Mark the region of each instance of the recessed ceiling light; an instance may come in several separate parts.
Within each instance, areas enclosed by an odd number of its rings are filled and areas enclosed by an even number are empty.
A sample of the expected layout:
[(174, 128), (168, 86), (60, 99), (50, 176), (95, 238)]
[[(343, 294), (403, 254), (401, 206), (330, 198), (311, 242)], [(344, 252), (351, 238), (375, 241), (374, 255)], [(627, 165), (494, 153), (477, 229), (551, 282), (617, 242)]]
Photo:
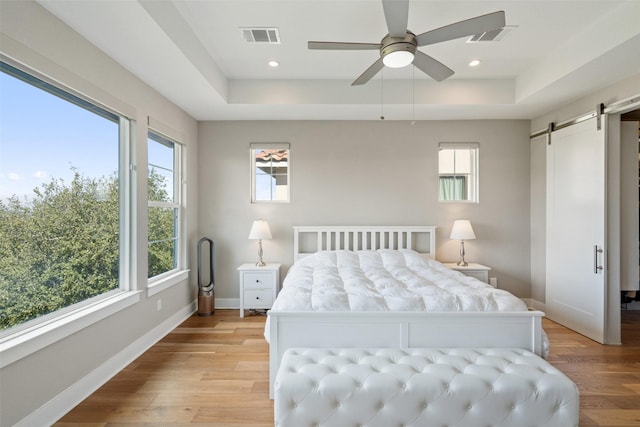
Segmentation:
[(469, 66), (474, 67), (478, 66), (481, 62), (480, 60), (475, 59), (471, 61), (470, 60)]
[(270, 60), (268, 63), (268, 64), (270, 67), (274, 67), (274, 68), (279, 66), (280, 65), (278, 61), (274, 60)]

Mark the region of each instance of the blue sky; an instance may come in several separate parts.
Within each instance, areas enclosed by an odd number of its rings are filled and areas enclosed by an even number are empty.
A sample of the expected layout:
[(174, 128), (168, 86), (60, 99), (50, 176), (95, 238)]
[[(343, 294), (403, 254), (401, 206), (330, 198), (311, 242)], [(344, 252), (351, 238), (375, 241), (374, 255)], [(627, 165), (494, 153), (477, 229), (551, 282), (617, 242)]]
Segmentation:
[(27, 196), (31, 195), (33, 189), (56, 178), (69, 182), (73, 176), (72, 167), (85, 176), (96, 177), (109, 176), (118, 169), (118, 124), (110, 121), (96, 114), (50, 94), (3, 72), (0, 72), (0, 201), (12, 195)]

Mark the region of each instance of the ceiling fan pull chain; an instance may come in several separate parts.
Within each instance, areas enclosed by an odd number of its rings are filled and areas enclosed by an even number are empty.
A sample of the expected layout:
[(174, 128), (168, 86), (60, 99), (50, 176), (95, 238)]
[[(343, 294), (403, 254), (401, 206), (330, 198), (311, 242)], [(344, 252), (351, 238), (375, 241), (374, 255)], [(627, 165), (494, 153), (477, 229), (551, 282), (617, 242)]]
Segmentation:
[(412, 70), (412, 116), (411, 125), (415, 125), (416, 124), (415, 117), (415, 67), (413, 67)]
[(381, 113), (380, 120), (384, 120), (385, 119), (384, 114), (384, 70), (385, 69), (381, 70)]

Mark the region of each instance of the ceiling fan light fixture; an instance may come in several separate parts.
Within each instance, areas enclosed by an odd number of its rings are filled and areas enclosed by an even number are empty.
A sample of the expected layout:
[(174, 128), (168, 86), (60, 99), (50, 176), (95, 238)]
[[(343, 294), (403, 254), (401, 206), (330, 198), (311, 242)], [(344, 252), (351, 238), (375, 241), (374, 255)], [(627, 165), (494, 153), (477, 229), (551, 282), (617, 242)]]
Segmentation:
[(397, 50), (389, 53), (384, 56), (383, 61), (384, 65), (391, 68), (401, 68), (406, 66), (412, 63), (414, 59), (414, 55), (412, 52), (405, 50)]

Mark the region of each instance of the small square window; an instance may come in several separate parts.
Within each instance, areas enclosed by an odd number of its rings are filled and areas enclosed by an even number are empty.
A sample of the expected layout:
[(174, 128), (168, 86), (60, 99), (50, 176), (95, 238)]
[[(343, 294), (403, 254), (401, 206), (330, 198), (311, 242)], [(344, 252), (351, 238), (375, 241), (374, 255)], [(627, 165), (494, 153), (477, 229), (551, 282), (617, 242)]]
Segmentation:
[(439, 201), (444, 202), (478, 202), (478, 143), (441, 143), (439, 147)]
[(251, 144), (251, 166), (252, 180), (251, 197), (252, 203), (273, 202), (289, 202), (290, 184), (290, 153), (289, 144)]

